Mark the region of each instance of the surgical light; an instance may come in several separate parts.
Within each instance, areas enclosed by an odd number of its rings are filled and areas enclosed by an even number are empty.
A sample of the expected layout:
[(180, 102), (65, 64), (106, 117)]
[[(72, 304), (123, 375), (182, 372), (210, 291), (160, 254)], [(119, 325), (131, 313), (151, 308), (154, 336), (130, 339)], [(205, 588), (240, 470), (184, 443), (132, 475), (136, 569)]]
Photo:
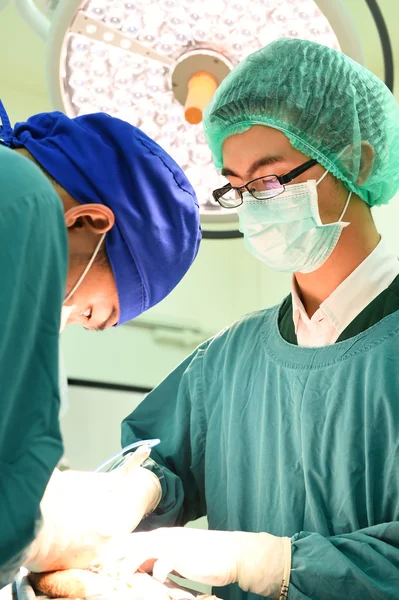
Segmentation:
[[(203, 221), (224, 222), (237, 218), (231, 212), (223, 211), (212, 199), (212, 190), (223, 185), (224, 180), (213, 166), (211, 154), (205, 142), (201, 124), (201, 112), (215, 89), (232, 68), (252, 52), (281, 37), (297, 37), (317, 41), (345, 52), (362, 63), (360, 44), (350, 19), (338, 0), (339, 11), (332, 9), (329, 0), (242, 0), (58, 0), (52, 0), (46, 7), (51, 23), (48, 38), (48, 78), (53, 105), (73, 117), (101, 110), (119, 117), (139, 127), (170, 153), (184, 170), (197, 192)], [(17, 4), (27, 4), (29, 0), (16, 0)], [(341, 31), (338, 39), (335, 29)]]

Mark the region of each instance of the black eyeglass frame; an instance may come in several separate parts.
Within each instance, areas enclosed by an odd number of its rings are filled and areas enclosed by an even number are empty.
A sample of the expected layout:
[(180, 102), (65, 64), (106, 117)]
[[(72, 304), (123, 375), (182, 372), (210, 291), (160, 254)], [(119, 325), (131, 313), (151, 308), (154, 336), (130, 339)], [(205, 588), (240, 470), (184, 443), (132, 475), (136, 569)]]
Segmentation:
[[(243, 190), (245, 190), (249, 193), (256, 199), (258, 199), (251, 191), (248, 186), (252, 183), (261, 179), (268, 179), (273, 177), (277, 179), (283, 188), (283, 190), (270, 197), (275, 197), (281, 194), (285, 189), (284, 185), (289, 183), (297, 177), (305, 172), (312, 167), (319, 163), (317, 160), (311, 159), (287, 173), (287, 174), (280, 176), (273, 174), (259, 177), (248, 182), (244, 186), (234, 187), (229, 183), (224, 186), (213, 191), (212, 194), (214, 199), (222, 208), (229, 209), (237, 208), (243, 204)], [(230, 190), (234, 190), (239, 194), (240, 202), (235, 206), (227, 207), (222, 205), (220, 201), (224, 194)]]

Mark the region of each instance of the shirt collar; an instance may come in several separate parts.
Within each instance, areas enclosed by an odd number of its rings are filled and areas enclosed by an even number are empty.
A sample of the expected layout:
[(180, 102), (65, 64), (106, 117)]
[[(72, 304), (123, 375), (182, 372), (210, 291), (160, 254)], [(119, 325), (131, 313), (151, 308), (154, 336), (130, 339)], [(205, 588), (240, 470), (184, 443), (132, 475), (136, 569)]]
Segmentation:
[(292, 277), (292, 284), (291, 289), (293, 314), (293, 318), (295, 329), (295, 333), (297, 334), (299, 320), (301, 319), (306, 320), (304, 319), (310, 320), (307, 314), (301, 299), (299, 295), (299, 291), (295, 276), (294, 274)]
[(388, 287), (399, 274), (399, 260), (390, 252), (385, 243), (381, 240), (373, 251), (332, 293), (321, 305), (310, 320), (300, 298), (296, 279), (293, 275), (292, 286), (293, 319), (296, 333), (298, 328), (298, 324), (300, 319), (307, 323), (320, 320), (322, 314), (329, 319), (332, 325), (340, 334), (362, 311), (373, 300)]

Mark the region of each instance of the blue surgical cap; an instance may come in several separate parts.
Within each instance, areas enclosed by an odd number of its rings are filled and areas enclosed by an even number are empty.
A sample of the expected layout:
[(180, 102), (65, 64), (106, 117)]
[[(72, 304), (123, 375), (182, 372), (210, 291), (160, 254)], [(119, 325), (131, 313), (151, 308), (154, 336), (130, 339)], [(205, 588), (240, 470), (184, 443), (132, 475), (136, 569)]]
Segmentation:
[(164, 150), (140, 130), (124, 121), (102, 113), (95, 113), (71, 119), (60, 112), (40, 113), (12, 127), (0, 102), (0, 114), (3, 126), (0, 132), (0, 143), (13, 148), (25, 147), (42, 167), (76, 200), (82, 203), (100, 203), (109, 207), (115, 215), (115, 224), (106, 237), (106, 250), (115, 278), (120, 306), (119, 325), (133, 319), (165, 298), (181, 280), (197, 255), (201, 236), (198, 204), (194, 190), (180, 168)]

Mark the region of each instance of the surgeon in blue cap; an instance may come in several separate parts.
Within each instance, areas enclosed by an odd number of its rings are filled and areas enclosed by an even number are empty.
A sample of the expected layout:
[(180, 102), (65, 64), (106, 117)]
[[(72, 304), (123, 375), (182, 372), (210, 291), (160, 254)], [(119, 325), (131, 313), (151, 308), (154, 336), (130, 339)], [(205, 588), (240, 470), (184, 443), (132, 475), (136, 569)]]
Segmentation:
[(160, 498), (159, 480), (151, 471), (140, 466), (148, 452), (114, 474), (52, 473), (62, 454), (62, 442), (59, 429), (58, 338), (60, 329), (72, 323), (99, 330), (125, 323), (161, 301), (181, 280), (196, 256), (201, 236), (198, 205), (194, 191), (182, 171), (165, 151), (138, 129), (123, 121), (101, 113), (71, 119), (59, 112), (37, 114), (12, 128), (4, 107), (0, 102), (0, 253), (1, 275), (0, 298), (0, 532), (0, 588), (10, 582), (21, 563), (37, 571), (74, 566), (84, 567), (94, 560), (99, 547), (103, 549), (114, 534), (132, 530), (143, 516), (155, 508)]

